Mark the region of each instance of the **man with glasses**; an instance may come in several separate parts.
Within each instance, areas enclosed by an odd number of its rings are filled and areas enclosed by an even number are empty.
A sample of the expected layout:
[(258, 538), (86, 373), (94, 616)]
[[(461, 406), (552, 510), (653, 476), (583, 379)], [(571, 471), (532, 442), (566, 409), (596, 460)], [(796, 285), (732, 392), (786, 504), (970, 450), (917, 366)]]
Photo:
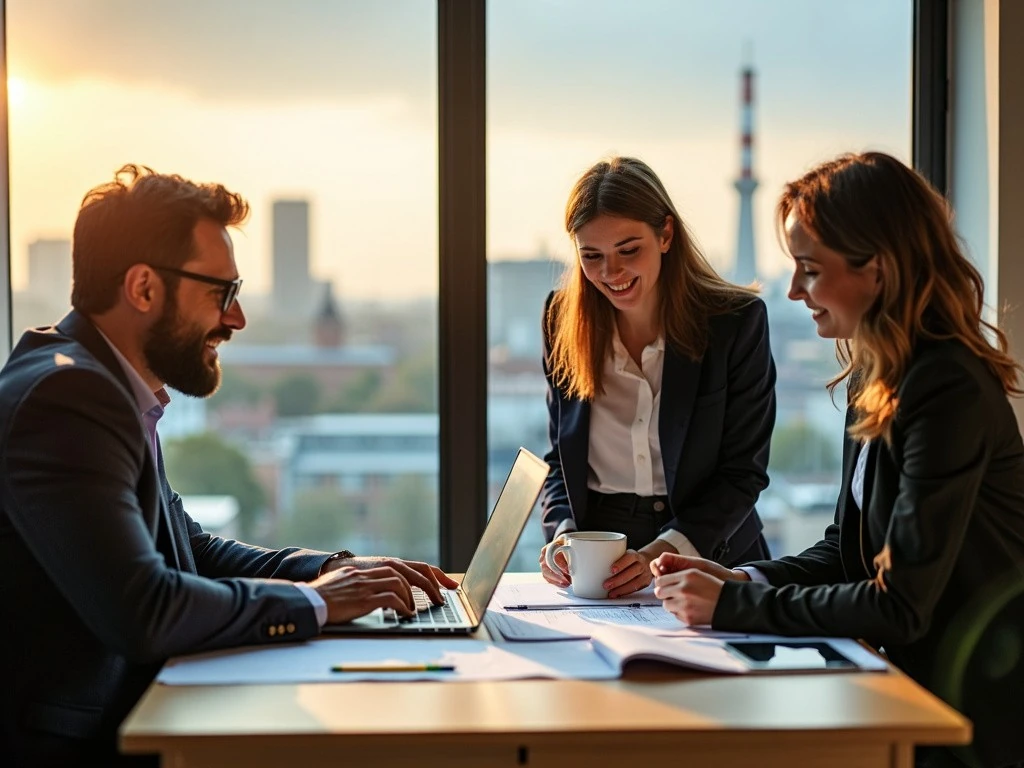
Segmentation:
[(244, 221), (248, 203), (220, 185), (203, 184), (129, 165), (86, 195), (76, 221), (73, 245), (73, 311), (53, 327), (26, 331), (0, 374), (0, 581), (7, 620), (0, 660), (2, 736), (0, 751), (17, 765), (110, 765), (129, 762), (115, 753), (116, 729), (168, 656), (248, 644), (297, 641), (316, 635), (324, 624), (345, 622), (380, 607), (410, 616), (415, 611), (412, 587), (422, 588), (436, 603), (441, 600), (438, 584), (456, 586), (441, 570), (422, 563), (291, 548), (273, 551), (209, 535), (189, 517), (165, 476), (157, 424), (169, 402), (165, 385), (197, 398), (211, 395), (221, 382), (218, 347), (247, 324), (237, 296), (241, 286), (227, 229)]

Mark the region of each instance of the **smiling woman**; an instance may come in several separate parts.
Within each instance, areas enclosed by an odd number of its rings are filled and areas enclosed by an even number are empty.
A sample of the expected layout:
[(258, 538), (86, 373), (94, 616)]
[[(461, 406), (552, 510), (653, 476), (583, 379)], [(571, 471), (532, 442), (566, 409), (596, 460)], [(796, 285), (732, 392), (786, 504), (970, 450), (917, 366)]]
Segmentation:
[(545, 551), (552, 541), (572, 530), (608, 530), (627, 534), (629, 550), (614, 564), (605, 586), (613, 598), (643, 588), (651, 581), (650, 561), (664, 551), (705, 556), (726, 564), (742, 562), (768, 550), (754, 503), (767, 482), (768, 447), (775, 416), (774, 373), (764, 305), (753, 291), (722, 280), (699, 250), (657, 175), (639, 159), (620, 157), (595, 165), (576, 182), (566, 208), (565, 225), (579, 254), (561, 289), (549, 296), (544, 321), (545, 352), (551, 448), (546, 457), (551, 469), (542, 498), (543, 525), (547, 542), (539, 560), (546, 580), (566, 587), (569, 576), (546, 566)]

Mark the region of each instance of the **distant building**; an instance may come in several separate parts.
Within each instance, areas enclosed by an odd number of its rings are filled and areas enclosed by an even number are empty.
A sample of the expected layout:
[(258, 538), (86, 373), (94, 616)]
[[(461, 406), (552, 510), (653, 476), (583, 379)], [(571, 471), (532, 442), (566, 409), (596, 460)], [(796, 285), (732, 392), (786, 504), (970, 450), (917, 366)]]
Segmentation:
[(380, 372), (384, 380), (388, 378), (396, 363), (396, 353), (392, 347), (380, 345), (325, 347), (309, 344), (281, 344), (247, 345), (236, 341), (218, 348), (222, 365), (254, 384), (272, 384), (287, 376), (307, 373), (328, 391), (333, 391), (360, 372), (369, 369)]
[(66, 307), (70, 305), (70, 298), (72, 281), (71, 242), (65, 239), (37, 239), (28, 245), (28, 292), (33, 296), (44, 300), (51, 306)]
[(396, 476), (419, 475), (425, 478), (433, 490), (437, 488), (439, 466), (438, 441), (439, 428), (437, 414), (324, 414), (279, 421), (275, 432), (282, 468), (279, 480), (279, 508), (285, 515), (291, 510), (296, 494), (304, 490), (328, 487), (338, 489), (360, 510), (367, 509)]
[(207, 428), (207, 401), (203, 398), (196, 398), (172, 391), (172, 402), (167, 408), (159, 423), (159, 432), (162, 439), (167, 440), (187, 437), (205, 432)]
[(322, 285), (322, 299), (317, 313), (314, 319), (313, 333), (315, 346), (326, 348), (335, 348), (342, 345), (344, 338), (344, 329), (342, 319), (333, 295), (333, 284), (329, 281), (325, 281)]
[(514, 361), (530, 361), (539, 369), (542, 352), (541, 317), (546, 296), (560, 283), (565, 267), (563, 263), (546, 256), (529, 260), (501, 260), (488, 262), (488, 344), (493, 365)]
[(303, 311), (310, 312), (313, 299), (313, 285), (310, 275), (309, 223), (309, 203), (305, 200), (276, 200), (272, 206), (272, 262), (273, 280), (272, 291), (274, 312), (292, 314)]
[[(488, 334), (490, 363), (488, 373), (488, 473), (489, 503), (493, 504), (519, 447), (523, 446), (540, 456), (548, 451), (548, 415), (545, 403), (546, 385), (542, 372), (543, 341), (541, 327), (544, 303), (549, 293), (561, 283), (565, 264), (542, 253), (538, 258), (527, 260), (496, 260), (488, 264)], [(544, 543), (537, 508), (525, 528), (509, 567), (520, 570), (536, 570), (536, 554)]]
[(192, 519), (201, 525), (206, 532), (226, 538), (235, 538), (239, 537), (238, 522), (239, 505), (235, 496), (225, 495), (184, 495), (182, 499), (183, 505)]

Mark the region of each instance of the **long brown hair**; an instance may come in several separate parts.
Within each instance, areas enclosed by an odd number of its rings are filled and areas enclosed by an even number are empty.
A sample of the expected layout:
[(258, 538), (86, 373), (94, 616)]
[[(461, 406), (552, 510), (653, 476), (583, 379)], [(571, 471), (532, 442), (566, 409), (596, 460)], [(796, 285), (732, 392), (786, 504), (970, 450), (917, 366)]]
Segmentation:
[(952, 224), (952, 211), (944, 198), (920, 175), (886, 153), (846, 154), (815, 168), (787, 185), (777, 207), (777, 225), (782, 229), (791, 213), (822, 244), (839, 253), (855, 268), (877, 257), (883, 279), (879, 295), (860, 320), (851, 340), (837, 340), (837, 356), (844, 368), (828, 385), (830, 391), (852, 374), (849, 397), (857, 416), (849, 431), (852, 436), (865, 441), (881, 436), (888, 440), (898, 404), (895, 393), (916, 343), (920, 340), (958, 340), (987, 364), (1008, 394), (1023, 394), (1017, 383), (1020, 366), (1008, 353), (1006, 334), (983, 319), (984, 285), (980, 273), (965, 256)]
[[(643, 222), (659, 233), (670, 217), (675, 227), (668, 251), (663, 255), (659, 279), (660, 317), (666, 343), (680, 354), (696, 360), (702, 356), (708, 343), (708, 317), (727, 312), (752, 301), (757, 295), (753, 289), (736, 286), (721, 278), (703, 256), (657, 175), (643, 161), (628, 157), (618, 157), (596, 163), (578, 179), (571, 192), (565, 210), (565, 229), (572, 238), (586, 223), (603, 214)], [(551, 345), (548, 363), (554, 382), (569, 396), (591, 401), (602, 390), (601, 367), (610, 351), (615, 311), (608, 299), (585, 278), (579, 258), (567, 272), (561, 289), (555, 295), (545, 319), (545, 330)]]

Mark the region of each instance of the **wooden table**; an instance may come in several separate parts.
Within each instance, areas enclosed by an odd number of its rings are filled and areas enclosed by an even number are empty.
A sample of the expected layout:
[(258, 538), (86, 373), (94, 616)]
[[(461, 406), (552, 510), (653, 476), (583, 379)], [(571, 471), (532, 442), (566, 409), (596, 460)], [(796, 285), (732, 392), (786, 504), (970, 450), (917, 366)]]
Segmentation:
[(337, 766), (529, 766), (540, 768), (642, 766), (639, 761), (662, 760), (728, 768), (743, 766), (827, 768), (912, 765), (914, 744), (966, 744), (971, 738), (971, 723), (902, 674), (854, 673), (744, 677), (696, 675), (668, 666), (642, 662), (631, 664), (622, 680), (597, 682), (541, 680), (468, 683), (349, 683), (234, 686), (151, 686), (121, 727), (121, 748), (128, 753), (161, 753), (164, 766), (176, 768), (247, 768)]

